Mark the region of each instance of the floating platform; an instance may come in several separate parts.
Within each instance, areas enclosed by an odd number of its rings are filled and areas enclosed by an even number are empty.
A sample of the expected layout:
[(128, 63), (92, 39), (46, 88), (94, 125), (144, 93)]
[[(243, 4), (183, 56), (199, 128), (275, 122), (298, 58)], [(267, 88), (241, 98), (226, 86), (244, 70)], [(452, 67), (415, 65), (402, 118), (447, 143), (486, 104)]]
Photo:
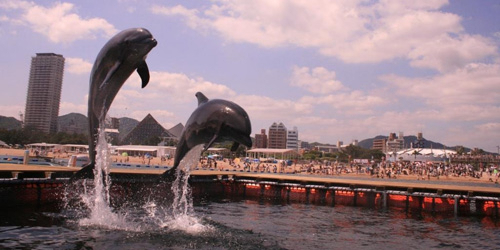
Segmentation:
[[(500, 188), (492, 183), (436, 181), (423, 181), (378, 179), (365, 176), (324, 176), (293, 174), (281, 174), (254, 172), (202, 170), (192, 170), (190, 177), (193, 197), (236, 197), (262, 199), (278, 202), (294, 202), (333, 206), (339, 205), (368, 207), (378, 209), (397, 209), (412, 213), (438, 213), (459, 216), (477, 215), (499, 217)], [(5, 204), (34, 204), (38, 205), (61, 202), (64, 196), (65, 186), (72, 174), (81, 168), (12, 164), (0, 164), (0, 203)], [(112, 168), (110, 174), (113, 185), (112, 189), (118, 200), (124, 201), (141, 195), (137, 190), (154, 189), (157, 195), (168, 195), (168, 189), (158, 190), (158, 176), (166, 170), (163, 168)]]

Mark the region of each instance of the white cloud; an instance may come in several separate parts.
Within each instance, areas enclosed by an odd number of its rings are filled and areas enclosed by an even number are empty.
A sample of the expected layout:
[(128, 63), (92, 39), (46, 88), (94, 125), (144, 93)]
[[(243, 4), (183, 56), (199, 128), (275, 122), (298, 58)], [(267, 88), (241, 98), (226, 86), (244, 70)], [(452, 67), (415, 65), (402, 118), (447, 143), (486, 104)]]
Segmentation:
[(460, 16), (442, 11), (442, 7), (448, 4), (447, 0), (425, 1), (401, 1), (385, 0), (370, 2), (359, 0), (333, 1), (321, 0), (303, 1), (299, 0), (285, 1), (250, 1), (229, 0), (225, 1), (216, 1), (207, 9), (189, 9), (180, 5), (172, 7), (158, 6), (153, 9), (153, 13), (171, 16), (182, 16), (191, 28), (204, 32), (208, 30), (215, 31), (228, 41), (250, 43), (269, 48), (290, 45), (316, 49), (324, 55), (338, 58), (349, 63), (373, 63), (400, 58), (408, 59), (412, 66), (435, 69), (441, 71), (452, 70), (471, 62), (475, 62), (489, 56), (497, 56), (496, 46), (488, 39), (477, 35), (472, 36), (464, 33)]
[(180, 16), (185, 18), (188, 25), (194, 29), (199, 28), (204, 25), (202, 24), (204, 23), (202, 19), (198, 18), (199, 11), (195, 9), (188, 9), (181, 5), (177, 5), (173, 7), (168, 7), (156, 5), (152, 7), (151, 8), (152, 13), (170, 16)]
[[(499, 124), (498, 115), (500, 112), (500, 64), (469, 64), (464, 68), (432, 77), (422, 78), (411, 78), (389, 75), (380, 78), (389, 84), (389, 88), (394, 90), (394, 96), (400, 103), (419, 102), (420, 106), (407, 107), (408, 112), (407, 123), (418, 122), (428, 127), (428, 131), (435, 132), (430, 138), (442, 138), (443, 142), (454, 144), (463, 144), (463, 141), (473, 142), (477, 145), (483, 145), (492, 144), (492, 138), (497, 138), (494, 128)], [(401, 126), (405, 124), (402, 120), (391, 118), (392, 123)], [(442, 127), (441, 134), (435, 129)]]
[(224, 98), (226, 99), (235, 95), (235, 92), (226, 86), (208, 81), (200, 77), (192, 78), (184, 74), (180, 73), (156, 72), (151, 72), (151, 80), (147, 88), (153, 90), (157, 93), (162, 95), (166, 98), (175, 100), (177, 102), (190, 102), (195, 100), (195, 92), (202, 92), (210, 99), (211, 97)]
[(113, 25), (109, 23), (104, 19), (100, 18), (81, 18), (75, 11), (74, 5), (70, 3), (61, 2), (53, 4), (51, 7), (44, 7), (33, 2), (21, 1), (7, 1), (0, 4), (0, 8), (8, 11), (19, 10), (21, 13), (17, 16), (9, 18), (13, 24), (22, 24), (31, 28), (32, 30), (45, 36), (51, 41), (55, 43), (70, 43), (77, 40), (94, 39), (98, 36), (110, 37), (117, 32)]
[(336, 75), (334, 71), (329, 71), (322, 67), (317, 67), (313, 69), (309, 69), (308, 67), (300, 67), (294, 66), (291, 79), (291, 85), (294, 86), (300, 87), (312, 93), (325, 94), (340, 90), (345, 89), (341, 82), (335, 79)]
[(463, 105), (475, 105), (479, 106), (496, 105), (500, 103), (500, 68), (500, 64), (469, 64), (466, 67), (444, 74), (426, 78), (409, 78), (392, 75), (381, 76), (381, 80), (391, 84), (399, 95), (421, 99), (429, 105), (444, 107), (449, 107)]
[(416, 67), (431, 68), (444, 72), (462, 68), (470, 62), (477, 61), (490, 55), (494, 55), (497, 49), (493, 43), (483, 37), (477, 35), (473, 36), (469, 35), (461, 35), (455, 38), (453, 38), (447, 35), (442, 35), (440, 38), (424, 43), (412, 50), (407, 56), (412, 60), (411, 65)]
[(19, 113), (23, 113), (25, 112), (25, 108), (24, 105), (8, 105), (4, 106), (0, 105), (0, 115), (8, 117), (13, 117), (19, 120)]
[(87, 113), (87, 104), (77, 104), (70, 102), (61, 102), (60, 105), (59, 115), (64, 115), (70, 113), (80, 113), (85, 115), (86, 117)]
[(66, 64), (65, 67), (65, 72), (76, 74), (90, 74), (93, 64), (80, 58), (75, 58), (69, 57), (64, 59)]
[(388, 104), (388, 101), (379, 96), (371, 95), (367, 95), (360, 91), (353, 91), (349, 92), (328, 95), (322, 96), (305, 96), (300, 99), (301, 102), (306, 103), (313, 105), (325, 104), (330, 107), (334, 108), (337, 113), (347, 114), (352, 116), (355, 115), (362, 115), (373, 114), (376, 107)]
[(266, 96), (248, 95), (242, 95), (235, 97), (233, 101), (237, 103), (244, 108), (252, 119), (275, 120), (282, 120), (289, 119), (299, 114), (308, 114), (312, 112), (312, 107), (310, 104), (302, 102), (283, 99), (274, 99)]

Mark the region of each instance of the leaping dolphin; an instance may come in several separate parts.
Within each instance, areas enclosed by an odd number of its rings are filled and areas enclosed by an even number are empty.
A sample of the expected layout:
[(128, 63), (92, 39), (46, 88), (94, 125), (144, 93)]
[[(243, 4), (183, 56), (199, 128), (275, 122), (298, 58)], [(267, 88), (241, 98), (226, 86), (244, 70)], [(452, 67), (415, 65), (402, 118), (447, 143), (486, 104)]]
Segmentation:
[(143, 88), (148, 84), (150, 76), (148, 67), (145, 61), (148, 54), (157, 44), (157, 42), (149, 31), (143, 28), (132, 28), (121, 31), (109, 40), (100, 51), (95, 61), (91, 72), (88, 102), (89, 134), (89, 154), (90, 162), (74, 175), (73, 178), (92, 178), (95, 165), (96, 155), (95, 149), (96, 143), (96, 136), (100, 125), (104, 120), (111, 104), (119, 90), (132, 73), (136, 70), (141, 78)]
[(175, 174), (176, 170), (184, 156), (194, 147), (204, 143), (204, 150), (208, 149), (214, 142), (234, 141), (230, 151), (235, 151), (241, 143), (249, 148), (253, 145), (250, 137), (251, 131), (251, 124), (248, 116), (245, 110), (238, 105), (230, 101), (219, 99), (209, 100), (202, 92), (197, 92), (196, 96), (198, 100), (198, 106), (189, 118), (181, 134), (176, 150), (173, 167), (162, 174), (162, 180), (172, 180)]

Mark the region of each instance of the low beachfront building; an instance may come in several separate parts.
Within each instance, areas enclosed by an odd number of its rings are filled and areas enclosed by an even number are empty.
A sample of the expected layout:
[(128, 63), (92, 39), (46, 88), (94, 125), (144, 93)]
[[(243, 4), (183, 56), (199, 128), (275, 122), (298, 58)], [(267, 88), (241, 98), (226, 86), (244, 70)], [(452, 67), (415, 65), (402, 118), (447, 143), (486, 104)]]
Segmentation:
[(55, 146), (55, 150), (59, 150), (60, 153), (77, 153), (81, 154), (84, 153), (88, 153), (89, 146), (88, 145), (74, 144), (62, 144), (64, 145), (59, 145)]
[(58, 144), (54, 144), (42, 142), (43, 143), (34, 143), (26, 145), (27, 149), (31, 150), (29, 151), (47, 152), (52, 152), (56, 146), (60, 145)]
[(248, 150), (246, 154), (248, 158), (259, 159), (284, 159), (282, 160), (294, 159), (298, 157), (298, 152), (294, 149), (282, 149), (260, 148), (256, 148), (254, 149)]
[(122, 146), (114, 146), (112, 147), (112, 151), (116, 154), (120, 155), (133, 156), (140, 156), (149, 155), (153, 157), (169, 156), (172, 157), (175, 155), (175, 147), (167, 146), (157, 146), (135, 145), (124, 145)]
[(391, 152), (386, 153), (386, 160), (394, 162), (397, 161), (408, 161), (412, 162), (416, 161), (425, 162), (445, 162), (449, 161), (450, 157), (457, 154), (457, 152), (453, 150), (447, 149), (418, 148), (411, 148), (402, 150)]

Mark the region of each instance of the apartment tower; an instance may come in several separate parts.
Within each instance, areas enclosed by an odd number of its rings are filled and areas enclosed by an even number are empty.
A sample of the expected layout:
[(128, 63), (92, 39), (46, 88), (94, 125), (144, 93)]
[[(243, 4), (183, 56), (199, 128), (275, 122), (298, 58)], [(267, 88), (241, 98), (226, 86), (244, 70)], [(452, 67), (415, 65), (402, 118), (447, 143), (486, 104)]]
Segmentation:
[(287, 130), (284, 124), (280, 122), (279, 124), (275, 122), (270, 126), (270, 127), (268, 131), (268, 148), (277, 149), (286, 149), (287, 141)]
[(45, 133), (57, 133), (57, 121), (59, 114), (59, 110), (63, 77), (65, 58), (61, 55), (50, 53), (37, 53), (35, 57), (32, 57), (27, 95), (24, 120), (25, 126), (33, 127)]
[(298, 131), (297, 127), (293, 127), (293, 129), (287, 131), (287, 144), (286, 148), (289, 149), (299, 150), (299, 146)]
[(259, 134), (255, 134), (255, 137), (254, 148), (267, 148), (267, 138), (266, 131), (265, 129), (261, 129), (261, 133)]

